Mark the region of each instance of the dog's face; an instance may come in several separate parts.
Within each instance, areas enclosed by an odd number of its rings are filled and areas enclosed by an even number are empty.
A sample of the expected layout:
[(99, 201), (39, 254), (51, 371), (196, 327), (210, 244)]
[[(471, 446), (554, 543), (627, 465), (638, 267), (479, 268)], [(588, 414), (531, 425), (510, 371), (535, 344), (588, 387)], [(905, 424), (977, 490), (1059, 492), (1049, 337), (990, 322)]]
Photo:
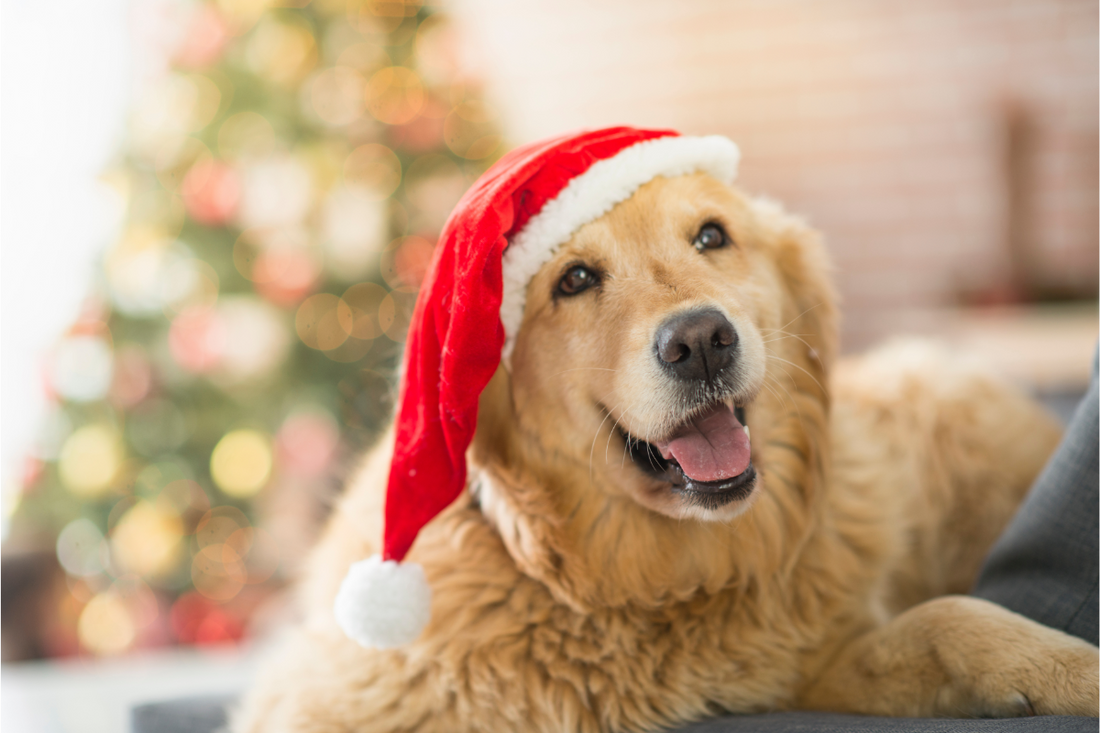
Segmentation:
[[(773, 464), (768, 446), (789, 441), (790, 419), (800, 408), (795, 392), (805, 392), (805, 376), (819, 384), (824, 377), (823, 361), (831, 350), (831, 298), (816, 243), (809, 231), (771, 207), (755, 202), (703, 174), (651, 181), (609, 213), (579, 230), (532, 279), (509, 371), (501, 371), (482, 400), (486, 439), (478, 442), (479, 463), (490, 466), (481, 499), (505, 537), (522, 515), (550, 515), (562, 554), (600, 523), (592, 513), (625, 512), (661, 531), (660, 516), (681, 524), (684, 519), (723, 523), (749, 511), (766, 490), (764, 477)], [(515, 554), (530, 553), (542, 541), (528, 537), (512, 541)]]
[(607, 216), (581, 229), (537, 275), (529, 287), (526, 316), (512, 361), (517, 413), (566, 426), (565, 450), (585, 460), (642, 505), (673, 518), (727, 519), (743, 511), (753, 500), (757, 482), (744, 415), (763, 385), (766, 370), (765, 329), (780, 325), (775, 279), (755, 241), (760, 238), (748, 207), (730, 189), (703, 175), (652, 182)]

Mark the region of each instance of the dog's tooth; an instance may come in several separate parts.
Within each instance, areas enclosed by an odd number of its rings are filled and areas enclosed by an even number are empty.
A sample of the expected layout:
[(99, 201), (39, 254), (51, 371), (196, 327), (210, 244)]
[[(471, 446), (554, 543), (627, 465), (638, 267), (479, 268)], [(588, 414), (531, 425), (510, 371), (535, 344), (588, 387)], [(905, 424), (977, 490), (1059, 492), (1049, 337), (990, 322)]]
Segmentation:
[(751, 439), (749, 427), (747, 425), (743, 425), (743, 430), (747, 438)]

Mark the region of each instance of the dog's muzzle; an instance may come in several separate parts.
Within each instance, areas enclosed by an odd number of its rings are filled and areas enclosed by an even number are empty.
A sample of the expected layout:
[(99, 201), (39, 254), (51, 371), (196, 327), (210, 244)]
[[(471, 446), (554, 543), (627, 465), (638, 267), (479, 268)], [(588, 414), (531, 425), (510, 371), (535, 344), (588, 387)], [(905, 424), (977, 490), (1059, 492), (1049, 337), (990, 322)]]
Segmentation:
[(714, 308), (697, 308), (677, 314), (667, 319), (657, 330), (654, 347), (657, 359), (664, 369), (679, 381), (713, 383), (733, 364), (738, 342), (737, 332), (733, 325), (721, 312)]

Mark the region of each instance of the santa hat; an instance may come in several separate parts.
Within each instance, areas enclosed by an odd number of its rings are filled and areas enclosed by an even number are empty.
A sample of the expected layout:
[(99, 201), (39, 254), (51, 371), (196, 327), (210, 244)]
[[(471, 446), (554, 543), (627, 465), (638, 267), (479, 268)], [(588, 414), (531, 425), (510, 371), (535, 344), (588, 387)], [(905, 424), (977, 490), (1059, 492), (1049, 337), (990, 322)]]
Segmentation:
[(602, 216), (651, 179), (704, 172), (727, 184), (734, 179), (739, 156), (737, 145), (722, 136), (690, 137), (671, 131), (619, 127), (563, 136), (516, 149), (492, 166), (461, 199), (445, 226), (417, 300), (407, 340), (402, 392), (395, 428), (395, 443), (386, 496), (383, 553), (352, 565), (335, 599), (335, 617), (346, 634), (366, 647), (388, 648), (415, 640), (430, 618), (430, 591), (420, 566), (402, 561), (420, 530), (462, 493), (466, 478), (466, 452), (475, 432), (479, 396), (503, 360), (507, 367), (523, 315), (527, 286), (533, 276), (581, 226)]

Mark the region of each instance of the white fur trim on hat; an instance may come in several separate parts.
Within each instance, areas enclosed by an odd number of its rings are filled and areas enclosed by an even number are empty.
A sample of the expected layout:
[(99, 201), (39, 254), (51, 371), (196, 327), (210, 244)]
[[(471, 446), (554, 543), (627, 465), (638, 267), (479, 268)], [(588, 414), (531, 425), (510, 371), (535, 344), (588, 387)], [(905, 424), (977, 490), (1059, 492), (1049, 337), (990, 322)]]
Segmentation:
[(740, 153), (736, 144), (724, 137), (715, 135), (703, 137), (670, 136), (648, 140), (625, 148), (614, 156), (597, 162), (569, 182), (555, 198), (547, 202), (543, 207), (510, 242), (503, 255), (503, 293), (501, 319), (505, 332), (502, 360), (508, 366), (524, 311), (527, 285), (537, 272), (581, 226), (598, 218), (629, 197), (642, 185), (659, 176), (673, 177), (702, 171), (727, 184), (735, 179)]
[(335, 598), (334, 612), (338, 625), (346, 634), (364, 647), (389, 648), (400, 646), (416, 640), (430, 619), (431, 609), (431, 591), (421, 567), (415, 563), (383, 561), (380, 555), (375, 555), (351, 565)]

